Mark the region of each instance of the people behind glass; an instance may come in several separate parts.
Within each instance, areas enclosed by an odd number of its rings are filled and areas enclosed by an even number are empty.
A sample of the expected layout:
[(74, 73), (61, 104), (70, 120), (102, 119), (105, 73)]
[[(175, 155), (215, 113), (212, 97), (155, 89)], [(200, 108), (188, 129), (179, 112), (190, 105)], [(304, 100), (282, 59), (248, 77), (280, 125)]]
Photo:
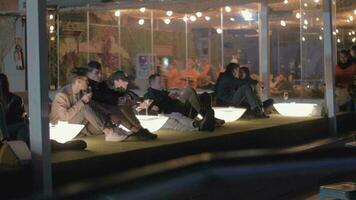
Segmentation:
[(341, 50), (338, 54), (338, 60), (337, 65), (335, 69), (335, 81), (337, 85), (342, 86), (348, 88), (350, 88), (353, 83), (353, 79), (356, 74), (356, 60), (354, 56), (351, 55), (355, 55), (355, 51), (356, 47), (355, 45), (351, 50)]
[[(205, 93), (199, 96), (193, 88), (189, 86), (184, 87), (181, 91), (173, 91), (169, 92), (162, 87), (162, 76), (158, 74), (154, 74), (149, 77), (149, 87), (144, 97), (146, 99), (152, 100), (152, 104), (150, 106), (150, 110), (156, 113), (170, 114), (173, 113), (179, 113), (186, 117), (191, 118), (194, 126), (198, 127), (199, 130), (204, 131), (213, 131), (216, 126), (221, 126), (225, 122), (222, 120), (214, 118), (214, 111), (211, 107), (211, 98), (209, 94)], [(204, 118), (201, 120), (196, 120), (198, 113)], [(171, 128), (176, 129), (176, 126)]]
[(267, 117), (264, 112), (259, 102), (261, 102), (257, 98), (252, 88), (259, 82), (252, 79), (240, 79), (239, 74), (240, 66), (235, 63), (229, 63), (226, 67), (225, 72), (221, 73), (219, 76), (215, 86), (217, 101), (217, 103), (221, 105), (234, 106), (240, 106), (245, 99), (253, 116), (258, 117)]

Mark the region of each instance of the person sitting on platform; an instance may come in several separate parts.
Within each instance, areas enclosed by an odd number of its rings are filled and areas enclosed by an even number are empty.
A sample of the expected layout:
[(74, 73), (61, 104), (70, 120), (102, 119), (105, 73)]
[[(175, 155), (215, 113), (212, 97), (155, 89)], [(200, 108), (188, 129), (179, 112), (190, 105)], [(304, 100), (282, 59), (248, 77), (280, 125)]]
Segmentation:
[(86, 77), (87, 69), (85, 68), (75, 68), (71, 73), (70, 84), (66, 85), (61, 91), (56, 94), (54, 99), (52, 103), (50, 118), (51, 123), (54, 124), (58, 123), (58, 121), (66, 121), (70, 123), (78, 123), (86, 125), (84, 131), (81, 132), (83, 136), (105, 133), (105, 141), (119, 142), (124, 140), (131, 134), (123, 130), (111, 126), (104, 114), (100, 112), (94, 111), (90, 103), (92, 98), (92, 93), (88, 92), (88, 78)]
[[(88, 63), (88, 71), (87, 75), (91, 89), (93, 94), (92, 99), (94, 102), (94, 107), (100, 110), (105, 113), (116, 126), (120, 124), (131, 131), (133, 134), (129, 137), (139, 140), (149, 140), (156, 139), (158, 136), (152, 133), (142, 127), (134, 112), (132, 106), (136, 105), (136, 100), (134, 100), (127, 89), (127, 87), (129, 80), (128, 76), (122, 71), (118, 71), (113, 74), (111, 81), (102, 81), (102, 73), (101, 64), (96, 61), (92, 61)], [(144, 103), (139, 106), (141, 107), (145, 107)]]
[[(211, 107), (211, 97), (206, 93), (202, 94), (199, 98), (195, 90), (188, 86), (184, 88), (184, 89), (180, 94), (176, 92), (170, 92), (163, 90), (161, 81), (163, 80), (159, 74), (154, 74), (149, 77), (149, 84), (150, 86), (147, 90), (147, 92), (144, 96), (145, 99), (153, 100), (150, 106), (150, 110), (157, 113), (162, 113), (166, 114), (179, 113), (182, 115), (191, 119), (195, 119), (199, 113), (203, 118), (201, 121), (191, 121), (191, 123), (187, 120), (182, 120), (189, 126), (198, 127), (199, 130), (204, 131), (213, 131), (216, 125), (221, 126), (224, 122), (223, 120), (215, 119), (214, 116), (214, 111)], [(177, 127), (172, 127), (173, 129), (177, 129)]]
[(217, 81), (215, 91), (216, 89), (217, 100), (220, 103), (230, 106), (240, 106), (241, 102), (246, 99), (250, 107), (251, 111), (254, 116), (259, 118), (263, 118), (267, 117), (259, 104), (259, 102), (254, 93), (252, 89), (258, 82), (252, 79), (239, 79), (239, 65), (235, 63), (229, 63), (226, 67), (226, 71), (220, 74)]

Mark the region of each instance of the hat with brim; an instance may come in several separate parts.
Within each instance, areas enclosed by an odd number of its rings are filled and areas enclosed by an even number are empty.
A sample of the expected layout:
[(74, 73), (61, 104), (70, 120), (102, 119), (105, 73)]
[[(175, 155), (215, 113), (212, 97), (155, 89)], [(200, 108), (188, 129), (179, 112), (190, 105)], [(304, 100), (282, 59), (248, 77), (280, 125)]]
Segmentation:
[(124, 81), (129, 82), (129, 78), (127, 74), (123, 71), (119, 70), (112, 74), (112, 78), (111, 76), (112, 81), (116, 80), (120, 80)]

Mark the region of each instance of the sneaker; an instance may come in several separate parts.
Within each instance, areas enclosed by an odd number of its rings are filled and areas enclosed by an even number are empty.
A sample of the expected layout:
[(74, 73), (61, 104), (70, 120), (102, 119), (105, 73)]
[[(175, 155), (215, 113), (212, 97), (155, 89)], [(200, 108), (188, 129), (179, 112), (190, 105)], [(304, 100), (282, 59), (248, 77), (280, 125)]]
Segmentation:
[(158, 136), (157, 135), (150, 132), (146, 129), (140, 129), (138, 132), (132, 133), (129, 137), (134, 140), (144, 141), (147, 140), (153, 140), (157, 139)]
[(209, 111), (208, 109), (205, 115), (201, 121), (199, 128), (199, 131), (214, 131), (215, 127), (215, 122), (214, 111), (213, 109), (209, 109)]
[(217, 118), (213, 119), (215, 120), (215, 127), (220, 127), (225, 124), (225, 121)]
[(106, 131), (105, 136), (105, 141), (112, 142), (120, 142), (126, 140), (128, 137), (129, 136), (127, 131), (122, 130), (124, 129), (119, 128), (115, 128), (113, 129), (109, 129), (112, 131)]

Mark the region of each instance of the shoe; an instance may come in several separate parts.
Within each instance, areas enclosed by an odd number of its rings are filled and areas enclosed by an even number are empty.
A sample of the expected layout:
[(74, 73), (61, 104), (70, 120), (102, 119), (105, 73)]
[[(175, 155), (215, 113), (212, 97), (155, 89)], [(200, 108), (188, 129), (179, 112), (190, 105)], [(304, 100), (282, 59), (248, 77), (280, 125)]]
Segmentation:
[(123, 129), (116, 127), (113, 129), (110, 130), (112, 131), (106, 131), (105, 136), (105, 141), (112, 142), (119, 142), (123, 141), (127, 139), (129, 135), (128, 132), (123, 130)]
[(146, 129), (140, 129), (138, 132), (134, 133), (132, 133), (129, 137), (134, 140), (144, 141), (149, 140), (153, 140), (157, 139), (158, 136), (157, 135), (150, 132)]
[(215, 127), (215, 123), (214, 110), (212, 109), (208, 109), (210, 110), (207, 110), (204, 117), (203, 118), (200, 123), (199, 130), (200, 131), (214, 131)]
[(256, 108), (252, 110), (251, 109), (252, 115), (254, 118), (269, 118), (269, 116), (264, 113), (261, 109), (257, 108)]
[(225, 121), (217, 118), (214, 119), (215, 123), (215, 127), (220, 127), (225, 124)]
[(51, 140), (51, 145), (52, 151), (67, 150), (79, 150), (77, 151), (85, 150), (87, 146), (87, 143), (85, 141), (81, 140), (75, 140), (69, 141), (65, 143), (58, 143), (57, 141), (53, 140)]
[(274, 108), (273, 106), (274, 102), (274, 100), (272, 99), (267, 99), (267, 100), (263, 102), (263, 108), (264, 112), (269, 114), (273, 112)]

